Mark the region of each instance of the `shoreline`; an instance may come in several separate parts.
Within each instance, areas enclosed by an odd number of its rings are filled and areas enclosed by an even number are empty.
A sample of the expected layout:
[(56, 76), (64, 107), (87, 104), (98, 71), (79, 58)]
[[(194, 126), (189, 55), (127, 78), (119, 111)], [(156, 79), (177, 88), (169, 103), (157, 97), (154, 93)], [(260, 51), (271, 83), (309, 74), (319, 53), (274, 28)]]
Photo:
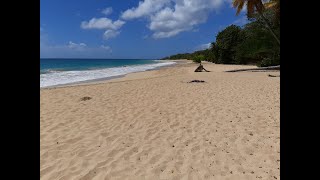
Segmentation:
[[(175, 64), (167, 65), (159, 67), (156, 67), (156, 68), (143, 71), (139, 71), (130, 73), (123, 75), (114, 76), (110, 77), (94, 79), (90, 80), (82, 81), (71, 83), (64, 84), (58, 85), (49, 86), (45, 87), (40, 87), (40, 90), (50, 89), (63, 88), (67, 87), (84, 86), (88, 85), (101, 84), (105, 83), (112, 82), (112, 80), (121, 80), (121, 78), (124, 78), (132, 74), (140, 73), (152, 71), (156, 71), (167, 68), (176, 67), (182, 66), (186, 64), (196, 64), (189, 60), (185, 59), (173, 60), (167, 59), (169, 60), (160, 60), (163, 61), (171, 61), (176, 62)], [(235, 69), (239, 69), (238, 66), (241, 67), (257, 67), (254, 65), (244, 65), (226, 64), (218, 64), (216, 65), (221, 65), (227, 67), (235, 67)], [(203, 61), (202, 64), (215, 64), (207, 61)], [(276, 70), (274, 71), (265, 71), (266, 72), (280, 72)], [(263, 72), (263, 71), (259, 71), (259, 72)]]
[(110, 80), (117, 79), (124, 77), (130, 74), (139, 73), (143, 72), (161, 70), (159, 69), (173, 67), (182, 64), (184, 64), (189, 63), (187, 62), (191, 60), (180, 59), (182, 60), (160, 60), (163, 61), (171, 61), (176, 62), (175, 64), (160, 66), (161, 67), (156, 67), (153, 69), (151, 69), (143, 71), (139, 71), (126, 74), (122, 75), (115, 76), (102, 78), (95, 79), (83, 81), (76, 82), (64, 84), (48, 86), (44, 87), (40, 87), (40, 91), (42, 89), (51, 89), (67, 87), (71, 87), (84, 85), (97, 84), (104, 83)]

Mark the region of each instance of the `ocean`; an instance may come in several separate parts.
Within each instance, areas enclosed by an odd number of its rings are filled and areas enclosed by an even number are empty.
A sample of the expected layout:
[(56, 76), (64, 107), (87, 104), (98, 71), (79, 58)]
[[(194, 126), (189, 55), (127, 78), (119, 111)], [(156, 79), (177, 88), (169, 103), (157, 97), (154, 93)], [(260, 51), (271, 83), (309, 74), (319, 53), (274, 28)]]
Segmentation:
[(171, 62), (160, 60), (134, 59), (46, 59), (40, 58), (40, 87), (47, 87), (66, 84), (76, 83), (85, 81), (116, 77), (130, 73), (149, 70), (157, 68), (174, 64), (176, 62)]

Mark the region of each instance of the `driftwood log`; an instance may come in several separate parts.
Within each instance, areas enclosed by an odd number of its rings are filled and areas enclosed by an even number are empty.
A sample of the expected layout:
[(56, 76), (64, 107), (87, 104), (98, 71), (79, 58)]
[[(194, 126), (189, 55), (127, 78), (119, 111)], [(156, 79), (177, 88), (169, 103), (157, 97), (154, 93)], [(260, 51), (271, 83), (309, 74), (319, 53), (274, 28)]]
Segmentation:
[(270, 74), (267, 76), (272, 77), (280, 77), (280, 75), (272, 75)]
[(91, 99), (93, 98), (89, 97), (85, 96), (87, 97), (83, 97), (79, 100), (83, 101), (86, 101)]
[(203, 70), (207, 72), (211, 72), (209, 71), (208, 71), (204, 68), (202, 64), (200, 64), (194, 72), (202, 72)]
[(206, 81), (202, 80), (194, 80), (187, 82), (188, 83), (204, 83)]
[(242, 69), (230, 70), (225, 72), (232, 72), (247, 71), (259, 71), (263, 70), (261, 71), (268, 70), (280, 70), (280, 65), (276, 66), (272, 66), (266, 67), (254, 68)]

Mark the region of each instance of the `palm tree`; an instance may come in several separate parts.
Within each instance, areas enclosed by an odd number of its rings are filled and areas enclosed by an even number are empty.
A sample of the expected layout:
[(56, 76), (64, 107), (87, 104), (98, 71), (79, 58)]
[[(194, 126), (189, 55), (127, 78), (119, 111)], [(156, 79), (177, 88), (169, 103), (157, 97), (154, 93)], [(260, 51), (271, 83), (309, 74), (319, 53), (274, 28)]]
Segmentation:
[(280, 22), (280, 0), (270, 0), (269, 2), (265, 3), (264, 2), (264, 6), (267, 8), (265, 9), (273, 9), (276, 15), (275, 18), (275, 20)]
[[(253, 15), (255, 13), (253, 12), (258, 12), (259, 14), (265, 22), (266, 25), (268, 29), (274, 37), (280, 46), (280, 41), (278, 37), (277, 37), (275, 33), (272, 29), (268, 21), (264, 15), (263, 14), (264, 9), (265, 11), (265, 6), (263, 5), (262, 0), (233, 0), (233, 8), (234, 6), (237, 10), (236, 15), (238, 15), (243, 8), (246, 3), (247, 11), (247, 13), (249, 17)], [(274, 2), (278, 1), (279, 2), (281, 0), (274, 0)]]

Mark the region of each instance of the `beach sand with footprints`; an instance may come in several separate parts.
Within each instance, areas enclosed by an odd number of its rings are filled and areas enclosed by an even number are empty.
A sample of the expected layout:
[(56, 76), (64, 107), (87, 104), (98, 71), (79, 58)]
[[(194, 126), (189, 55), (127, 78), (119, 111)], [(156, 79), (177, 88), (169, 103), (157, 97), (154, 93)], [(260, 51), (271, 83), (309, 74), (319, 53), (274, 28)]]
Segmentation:
[[(163, 68), (158, 70), (135, 73), (116, 79), (88, 84), (66, 87), (40, 89), (40, 176), (41, 180), (54, 179), (66, 180), (73, 179), (92, 180), (105, 179), (135, 179), (139, 180), (174, 179), (232, 179), (237, 180), (246, 179), (280, 179), (280, 78), (267, 76), (271, 74), (277, 76), (280, 72), (224, 72), (228, 70), (246, 68), (251, 66), (229, 65), (219, 65), (211, 63), (203, 63), (204, 67), (211, 72), (194, 72), (198, 65), (188, 61), (188, 63), (179, 63), (175, 66)], [(193, 80), (200, 80), (205, 82), (187, 83)]]

